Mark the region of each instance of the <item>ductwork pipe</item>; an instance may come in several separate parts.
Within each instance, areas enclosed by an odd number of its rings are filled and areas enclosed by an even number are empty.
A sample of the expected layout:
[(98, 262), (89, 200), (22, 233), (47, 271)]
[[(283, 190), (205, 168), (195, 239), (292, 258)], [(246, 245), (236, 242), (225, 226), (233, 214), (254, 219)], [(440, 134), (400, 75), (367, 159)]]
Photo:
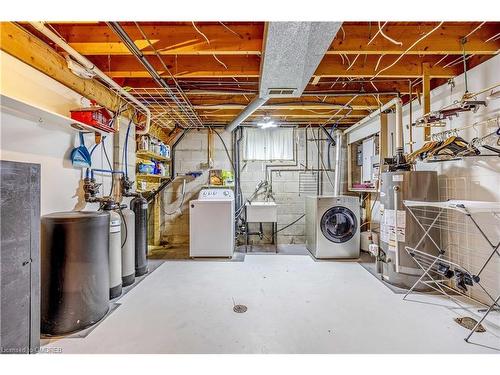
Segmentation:
[(61, 38), (48, 28), (46, 27), (44, 22), (30, 22), (30, 25), (34, 27), (38, 31), (48, 38), (66, 52), (87, 70), (94, 73), (103, 81), (118, 92), (124, 97), (142, 109), (146, 115), (146, 121), (145, 128), (141, 130), (137, 130), (136, 134), (141, 135), (149, 132), (151, 120), (151, 113), (149, 109), (132, 95), (126, 91), (98, 68), (90, 61), (70, 46)]
[(226, 126), (226, 130), (230, 132), (234, 130), (244, 121), (264, 104), (266, 103), (268, 99), (266, 98), (257, 97), (230, 123)]
[(403, 118), (402, 109), (403, 105), (400, 97), (396, 97), (390, 101), (355, 124), (344, 131), (345, 135), (355, 130), (365, 124), (365, 123), (378, 116), (385, 111), (391, 108), (391, 107), (395, 107), (396, 120), (395, 137), (396, 165), (404, 164), (403, 129)]
[[(355, 130), (365, 124), (365, 123), (378, 116), (387, 110), (394, 106), (400, 106), (402, 109), (402, 102), (400, 98), (396, 97), (382, 106), (378, 109), (372, 112), (367, 116), (362, 119), (355, 124), (344, 131), (345, 135)], [(398, 123), (396, 127), (400, 127), (401, 135), (402, 133), (402, 122), (400, 124)], [(400, 120), (402, 120), (402, 115)]]
[(335, 130), (335, 141), (336, 145), (335, 156), (334, 183), (334, 196), (340, 196), (341, 188), (341, 176), (342, 156), (343, 136), (343, 132), (340, 130)]
[(396, 140), (395, 138), (396, 153), (401, 152), (403, 152), (403, 123), (402, 106), (402, 102), (400, 98), (399, 97), (394, 99), (395, 103), (396, 124), (395, 135)]

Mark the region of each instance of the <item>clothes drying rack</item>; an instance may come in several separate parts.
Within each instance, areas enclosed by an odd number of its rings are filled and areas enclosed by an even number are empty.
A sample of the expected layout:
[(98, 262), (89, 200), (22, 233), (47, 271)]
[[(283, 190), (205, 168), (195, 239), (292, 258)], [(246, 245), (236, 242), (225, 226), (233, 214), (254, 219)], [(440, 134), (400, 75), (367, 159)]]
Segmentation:
[[(479, 225), (473, 215), (480, 214), (491, 214), (495, 220), (500, 219), (500, 203), (492, 202), (457, 200), (450, 200), (442, 202), (409, 201), (405, 199), (404, 204), (424, 233), (415, 247), (404, 247), (407, 252), (424, 272), (402, 299), (406, 299), (414, 290), (417, 285), (421, 283), (442, 294), (454, 301), (460, 306), (461, 301), (454, 296), (459, 295), (480, 304), (486, 308), (478, 310), (485, 313), (465, 339), (466, 343), (487, 316), (494, 310), (500, 310), (500, 293), (495, 299), (481, 284), (481, 275), (495, 255), (500, 256), (499, 249), (500, 241), (494, 243)], [(481, 237), (490, 245), (491, 252), (479, 269), (477, 273), (452, 259), (446, 253), (447, 248), (440, 246), (430, 234), (432, 230), (448, 231), (466, 234), (466, 222), (456, 221), (449, 210), (465, 215), (471, 221)], [(466, 294), (468, 288), (477, 285), (491, 300), (490, 304), (483, 303)], [(433, 255), (418, 249), (423, 242), (428, 237), (437, 250), (437, 255)], [(455, 288), (449, 285), (455, 283)]]

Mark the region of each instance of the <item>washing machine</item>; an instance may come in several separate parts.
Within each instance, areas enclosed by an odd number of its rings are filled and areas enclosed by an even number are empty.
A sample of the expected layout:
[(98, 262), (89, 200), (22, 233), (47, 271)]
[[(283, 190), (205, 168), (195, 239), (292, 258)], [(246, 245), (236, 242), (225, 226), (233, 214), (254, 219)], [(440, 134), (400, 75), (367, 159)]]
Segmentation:
[(358, 258), (360, 253), (360, 211), (359, 198), (351, 196), (310, 196), (306, 198), (306, 246), (313, 256), (318, 259), (327, 258)]
[(190, 257), (232, 257), (234, 250), (235, 230), (234, 219), (235, 217), (234, 194), (231, 189), (219, 188), (207, 188), (201, 190), (197, 200), (190, 201)]

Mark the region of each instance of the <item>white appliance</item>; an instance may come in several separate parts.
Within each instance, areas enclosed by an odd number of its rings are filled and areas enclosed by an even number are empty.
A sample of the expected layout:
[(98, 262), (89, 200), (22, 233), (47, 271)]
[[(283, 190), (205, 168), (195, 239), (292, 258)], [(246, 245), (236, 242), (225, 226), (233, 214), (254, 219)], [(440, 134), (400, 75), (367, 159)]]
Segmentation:
[(359, 198), (351, 196), (310, 196), (306, 198), (306, 247), (315, 258), (358, 258), (360, 253), (360, 215)]
[(207, 188), (200, 191), (197, 200), (190, 201), (190, 257), (232, 257), (234, 249), (235, 228), (234, 223), (235, 212), (234, 203), (234, 194), (231, 189), (217, 188)]

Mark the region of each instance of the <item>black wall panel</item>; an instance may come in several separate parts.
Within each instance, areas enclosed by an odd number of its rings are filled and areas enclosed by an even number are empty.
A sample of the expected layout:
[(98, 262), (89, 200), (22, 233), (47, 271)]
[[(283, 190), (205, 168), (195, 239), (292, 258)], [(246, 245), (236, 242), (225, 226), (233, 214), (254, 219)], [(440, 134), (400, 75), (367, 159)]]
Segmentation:
[(40, 337), (40, 265), (39, 252), (40, 242), (40, 166), (35, 164), (5, 161), (0, 161), (0, 225), (1, 229), (0, 272), (0, 353), (24, 353), (35, 352), (39, 349)]

